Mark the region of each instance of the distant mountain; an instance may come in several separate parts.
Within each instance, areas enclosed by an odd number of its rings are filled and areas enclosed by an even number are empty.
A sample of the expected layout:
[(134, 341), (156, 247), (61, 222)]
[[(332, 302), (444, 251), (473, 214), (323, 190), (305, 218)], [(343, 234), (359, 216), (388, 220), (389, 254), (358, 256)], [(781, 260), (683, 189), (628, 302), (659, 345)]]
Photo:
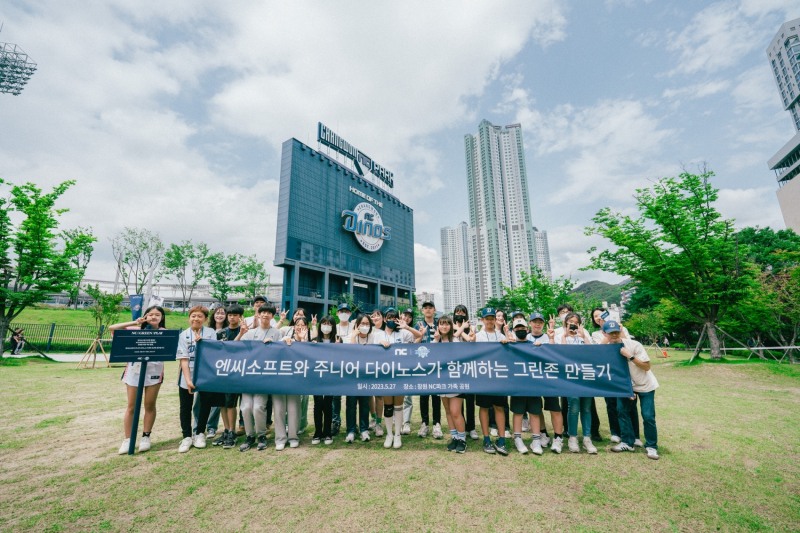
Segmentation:
[(604, 282), (595, 280), (586, 282), (573, 289), (572, 293), (579, 293), (584, 295), (589, 298), (597, 299), (601, 302), (606, 301), (609, 305), (615, 303), (619, 305), (621, 292), (630, 282), (630, 280), (625, 280), (618, 284), (611, 284)]

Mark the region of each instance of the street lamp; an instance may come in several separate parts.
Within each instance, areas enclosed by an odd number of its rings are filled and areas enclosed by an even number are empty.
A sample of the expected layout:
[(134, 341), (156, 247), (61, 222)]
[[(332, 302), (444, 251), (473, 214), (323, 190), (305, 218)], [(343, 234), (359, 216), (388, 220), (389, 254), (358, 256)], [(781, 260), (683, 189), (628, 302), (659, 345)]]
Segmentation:
[(36, 63), (30, 60), (29, 56), (15, 44), (0, 42), (0, 93), (9, 93), (15, 95), (19, 95), (30, 78), (37, 69)]

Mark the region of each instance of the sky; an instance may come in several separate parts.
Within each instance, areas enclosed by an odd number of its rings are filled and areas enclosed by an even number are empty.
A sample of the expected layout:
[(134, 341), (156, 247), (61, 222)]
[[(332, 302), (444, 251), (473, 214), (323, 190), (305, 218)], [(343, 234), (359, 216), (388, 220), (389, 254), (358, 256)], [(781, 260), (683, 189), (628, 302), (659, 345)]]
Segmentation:
[(589, 263), (588, 248), (608, 244), (583, 232), (602, 206), (634, 215), (634, 192), (659, 178), (707, 167), (716, 173), (713, 183), (720, 191), (717, 208), (739, 226), (785, 228), (776, 197), (777, 183), (766, 162), (794, 133), (790, 115), (782, 109), (765, 50), (783, 22), (800, 17), (797, 0), (749, 0), (673, 2), (622, 0), (583, 2), (557, 0), (461, 2), (394, 2), (314, 1), (266, 2), (185, 0), (77, 2), (58, 0), (5, 0), (0, 7), (0, 41), (18, 44), (39, 67), (21, 96), (0, 95), (0, 178), (13, 183), (33, 182), (46, 189), (69, 178), (78, 181), (61, 199), (62, 227), (91, 226), (98, 241), (86, 276), (93, 279), (114, 279), (110, 240), (127, 225), (157, 231), (165, 243), (204, 242), (215, 252), (254, 254), (266, 263), (275, 283), (282, 279), (282, 270), (273, 266), (281, 143), (292, 137), (316, 147), (316, 126), (320, 121), (394, 173), (394, 194), (414, 210), (416, 289), (441, 295), (440, 228), (469, 220), (463, 135), (475, 133), (482, 118), (498, 125), (522, 124), (534, 226), (548, 232), (553, 274), (577, 281), (620, 281), (613, 273), (579, 270)]

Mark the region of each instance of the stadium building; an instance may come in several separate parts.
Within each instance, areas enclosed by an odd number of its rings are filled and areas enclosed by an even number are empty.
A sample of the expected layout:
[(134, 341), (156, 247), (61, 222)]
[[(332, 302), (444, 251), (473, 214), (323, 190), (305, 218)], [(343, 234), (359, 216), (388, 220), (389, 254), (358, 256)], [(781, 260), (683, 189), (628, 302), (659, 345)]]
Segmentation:
[(351, 299), (361, 310), (369, 311), (376, 307), (410, 308), (415, 283), (414, 261), (413, 211), (391, 194), (393, 174), (320, 123), (318, 127), (318, 148), (312, 148), (293, 138), (284, 142), (282, 150), (279, 201), (274, 265), (284, 269), (282, 300), (275, 305), (292, 310), (302, 306), (311, 314), (327, 314), (330, 307)]

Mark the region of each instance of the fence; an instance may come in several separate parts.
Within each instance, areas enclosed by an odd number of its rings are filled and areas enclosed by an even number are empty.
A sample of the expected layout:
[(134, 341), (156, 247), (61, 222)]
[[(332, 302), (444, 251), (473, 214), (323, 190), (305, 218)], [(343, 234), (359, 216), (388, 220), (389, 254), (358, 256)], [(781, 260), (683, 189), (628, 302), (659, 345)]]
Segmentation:
[[(13, 323), (10, 327), (9, 332), (22, 328), (27, 342), (24, 347), (23, 352), (35, 353), (33, 346), (44, 353), (55, 352), (84, 352), (89, 348), (97, 333), (97, 329), (93, 326), (61, 325), (55, 323), (47, 324), (35, 324)], [(102, 345), (108, 353), (111, 343), (111, 338), (109, 330), (103, 330), (101, 337)], [(3, 345), (7, 349), (7, 342)]]

